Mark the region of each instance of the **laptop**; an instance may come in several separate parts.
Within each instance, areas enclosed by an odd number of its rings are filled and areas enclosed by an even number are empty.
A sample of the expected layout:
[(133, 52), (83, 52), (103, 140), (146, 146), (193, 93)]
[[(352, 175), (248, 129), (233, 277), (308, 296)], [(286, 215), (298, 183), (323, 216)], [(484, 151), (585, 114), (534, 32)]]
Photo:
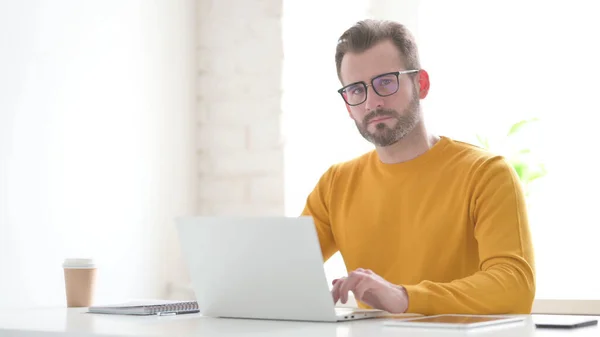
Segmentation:
[(334, 322), (380, 317), (386, 315), (385, 311), (373, 309), (341, 308), (335, 306), (324, 271), (322, 254), (312, 217), (186, 217), (175, 220), (183, 257), (202, 316), (232, 318)]

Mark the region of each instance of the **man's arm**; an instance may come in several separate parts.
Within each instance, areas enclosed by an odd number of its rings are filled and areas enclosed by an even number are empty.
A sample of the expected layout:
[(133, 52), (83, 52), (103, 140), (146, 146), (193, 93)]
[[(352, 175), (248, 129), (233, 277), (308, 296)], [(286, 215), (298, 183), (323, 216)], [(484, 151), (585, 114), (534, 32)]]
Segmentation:
[(495, 157), (486, 161), (479, 169), (472, 186), (471, 216), (475, 225), (475, 237), (478, 243), (480, 262), (480, 271), (465, 278), (446, 283), (440, 283), (425, 281), (415, 285), (403, 285), (408, 295), (408, 312), (426, 314), (460, 313), (471, 314), (530, 314), (535, 294), (535, 276), (534, 255), (523, 191), (518, 177), (512, 168), (501, 157)]
[(338, 251), (331, 228), (329, 213), (329, 205), (331, 186), (332, 185), (335, 173), (335, 168), (333, 165), (323, 174), (316, 185), (313, 190), (309, 195), (304, 209), (301, 215), (304, 216), (311, 216), (315, 224), (319, 240), (324, 262), (326, 261), (334, 254)]

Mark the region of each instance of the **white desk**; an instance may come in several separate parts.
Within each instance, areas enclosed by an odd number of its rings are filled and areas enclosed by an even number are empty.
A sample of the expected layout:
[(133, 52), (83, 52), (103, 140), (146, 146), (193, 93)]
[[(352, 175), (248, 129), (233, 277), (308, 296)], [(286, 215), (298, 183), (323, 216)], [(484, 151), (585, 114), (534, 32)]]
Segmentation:
[(407, 336), (411, 337), (454, 336), (464, 336), (469, 335), (503, 337), (538, 337), (571, 336), (577, 337), (590, 336), (600, 336), (600, 327), (596, 326), (571, 330), (558, 330), (536, 329), (529, 319), (525, 325), (499, 327), (492, 329), (479, 329), (466, 332), (435, 329), (411, 329), (382, 326), (382, 319), (372, 319), (360, 321), (337, 323), (317, 323), (208, 318), (197, 314), (191, 314), (176, 316), (145, 316), (141, 317), (89, 314), (82, 309), (41, 309), (0, 310), (0, 337), (9, 336), (19, 337), (80, 336), (170, 336), (234, 337), (241, 336), (266, 337), (391, 337)]

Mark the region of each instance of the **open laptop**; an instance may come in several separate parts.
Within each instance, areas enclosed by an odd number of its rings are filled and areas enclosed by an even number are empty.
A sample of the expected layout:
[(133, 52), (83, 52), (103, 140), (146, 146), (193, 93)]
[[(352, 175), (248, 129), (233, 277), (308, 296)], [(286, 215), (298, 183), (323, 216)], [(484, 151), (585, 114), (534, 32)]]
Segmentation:
[(370, 309), (348, 308), (336, 308), (325, 276), (322, 255), (312, 217), (188, 217), (177, 219), (176, 224), (183, 256), (201, 312), (204, 316), (236, 318), (333, 322), (377, 317), (385, 315), (385, 311)]

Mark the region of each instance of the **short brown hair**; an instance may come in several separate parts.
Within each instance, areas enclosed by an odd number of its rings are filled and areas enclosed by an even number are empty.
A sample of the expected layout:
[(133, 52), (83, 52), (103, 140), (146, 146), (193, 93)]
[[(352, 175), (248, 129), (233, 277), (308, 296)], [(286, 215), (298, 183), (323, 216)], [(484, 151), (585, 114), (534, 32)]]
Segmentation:
[(417, 46), (414, 38), (410, 31), (403, 25), (397, 22), (385, 20), (379, 20), (367, 19), (358, 22), (344, 32), (339, 38), (336, 50), (335, 59), (338, 77), (341, 82), (341, 65), (344, 55), (349, 52), (355, 52), (359, 53), (365, 51), (380, 42), (390, 39), (397, 48), (404, 59), (405, 65), (408, 69), (420, 69), (420, 64)]

